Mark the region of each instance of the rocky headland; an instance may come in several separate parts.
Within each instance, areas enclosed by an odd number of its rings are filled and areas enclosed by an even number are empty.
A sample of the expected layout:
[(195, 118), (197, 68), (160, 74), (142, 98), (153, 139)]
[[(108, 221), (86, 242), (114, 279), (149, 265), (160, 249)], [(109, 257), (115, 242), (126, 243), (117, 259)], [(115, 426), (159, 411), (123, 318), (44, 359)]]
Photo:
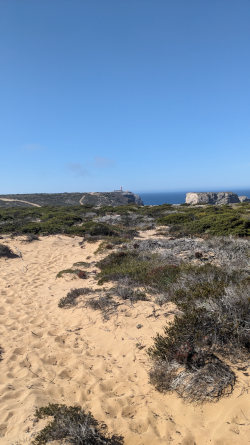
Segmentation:
[(202, 205), (210, 204), (213, 205), (223, 205), (244, 202), (250, 202), (250, 199), (246, 196), (239, 196), (236, 194), (232, 192), (200, 192), (196, 193), (192, 192), (190, 192), (186, 194), (186, 204), (197, 205), (197, 204)]
[(90, 206), (117, 206), (131, 204), (144, 205), (139, 195), (137, 195), (129, 191), (115, 191), (113, 192), (104, 192), (82, 193), (77, 192), (75, 193), (47, 193), (25, 194), (16, 194), (0, 195), (0, 207), (30, 207), (53, 206), (85, 205)]

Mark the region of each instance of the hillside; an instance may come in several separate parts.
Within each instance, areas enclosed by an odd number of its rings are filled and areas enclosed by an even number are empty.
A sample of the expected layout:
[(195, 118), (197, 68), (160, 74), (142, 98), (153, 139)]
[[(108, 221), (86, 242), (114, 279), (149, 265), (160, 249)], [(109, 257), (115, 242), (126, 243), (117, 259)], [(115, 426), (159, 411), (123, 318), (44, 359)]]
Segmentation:
[(0, 195), (0, 207), (8, 208), (11, 207), (30, 207), (53, 206), (68, 206), (75, 205), (98, 206), (102, 206), (106, 205), (111, 206), (118, 206), (132, 203), (140, 205), (144, 205), (139, 196), (131, 192), (127, 191), (127, 192), (118, 191), (116, 192), (106, 192), (84, 193), (77, 192), (73, 193), (47, 193), (25, 194), (14, 194)]

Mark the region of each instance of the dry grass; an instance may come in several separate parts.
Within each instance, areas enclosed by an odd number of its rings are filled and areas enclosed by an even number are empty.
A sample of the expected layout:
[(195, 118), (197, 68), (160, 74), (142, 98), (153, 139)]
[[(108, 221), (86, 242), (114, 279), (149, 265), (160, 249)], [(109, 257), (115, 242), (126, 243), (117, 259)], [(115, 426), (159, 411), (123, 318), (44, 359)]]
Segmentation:
[(85, 306), (90, 308), (94, 310), (98, 310), (101, 311), (104, 320), (108, 320), (111, 314), (115, 313), (117, 309), (117, 308), (120, 304), (115, 301), (110, 294), (106, 294), (106, 295), (100, 297), (94, 298), (90, 298), (90, 299), (86, 301)]
[(79, 296), (87, 295), (92, 293), (94, 292), (92, 289), (88, 288), (80, 288), (78, 289), (74, 289), (69, 292), (66, 297), (61, 298), (59, 301), (58, 306), (61, 308), (68, 308), (76, 305), (77, 303), (77, 301), (76, 301)]
[(49, 404), (48, 406), (37, 409), (35, 415), (36, 420), (44, 419), (48, 417), (53, 419), (38, 433), (33, 441), (33, 445), (42, 445), (54, 441), (60, 441), (60, 443), (65, 443), (77, 445), (123, 445), (123, 439), (121, 436), (113, 435), (109, 435), (105, 424), (97, 421), (90, 412), (86, 414), (79, 406), (74, 406), (68, 407), (65, 405)]
[(156, 361), (150, 372), (150, 382), (161, 392), (170, 391), (174, 391), (181, 397), (189, 402), (202, 403), (217, 400), (221, 397), (232, 393), (236, 378), (234, 372), (224, 363), (215, 356), (211, 355), (212, 356), (207, 356), (205, 365), (195, 369), (181, 368), (178, 362), (173, 362), (169, 363), (166, 361)]

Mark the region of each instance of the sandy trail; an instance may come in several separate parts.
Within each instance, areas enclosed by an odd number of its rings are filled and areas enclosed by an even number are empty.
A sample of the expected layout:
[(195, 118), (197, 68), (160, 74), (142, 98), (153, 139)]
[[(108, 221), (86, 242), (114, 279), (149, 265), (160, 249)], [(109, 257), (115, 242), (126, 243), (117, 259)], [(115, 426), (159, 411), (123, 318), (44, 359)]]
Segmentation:
[(40, 207), (42, 206), (28, 201), (16, 199), (4, 198), (0, 198), (1, 201), (12, 202), (19, 202), (23, 203), (28, 204), (35, 207)]
[[(80, 198), (79, 203), (80, 205), (84, 205), (83, 202), (82, 202), (85, 197), (85, 195), (84, 195)], [(93, 195), (96, 193), (92, 192), (88, 192), (88, 195)]]
[[(22, 252), (22, 259), (0, 259), (0, 290), (1, 294), (0, 317), (0, 345), (4, 350), (3, 359), (0, 363), (0, 444), (30, 444), (35, 431), (40, 430), (40, 425), (33, 425), (34, 408), (50, 403), (80, 404), (84, 409), (91, 410), (94, 416), (107, 424), (110, 432), (124, 435), (126, 445), (158, 445), (162, 444), (203, 445), (214, 444), (218, 445), (245, 444), (250, 443), (250, 420), (248, 387), (250, 379), (240, 371), (233, 395), (214, 404), (206, 404), (201, 407), (186, 404), (173, 394), (161, 395), (148, 382), (149, 361), (145, 349), (152, 344), (152, 338), (173, 315), (171, 305), (160, 309), (151, 302), (140, 302), (133, 305), (125, 304), (119, 307), (118, 312), (107, 321), (103, 321), (102, 315), (96, 311), (84, 308), (83, 303), (72, 309), (58, 309), (58, 300), (71, 289), (78, 287), (98, 287), (93, 274), (87, 281), (68, 277), (56, 279), (57, 271), (70, 267), (77, 261), (94, 261), (99, 257), (93, 254), (99, 243), (79, 245), (80, 238), (72, 238), (60, 235), (47, 237), (29, 244), (17, 239), (6, 238), (0, 241)], [(146, 347), (138, 350), (138, 343)], [(156, 317), (152, 314), (155, 307)]]

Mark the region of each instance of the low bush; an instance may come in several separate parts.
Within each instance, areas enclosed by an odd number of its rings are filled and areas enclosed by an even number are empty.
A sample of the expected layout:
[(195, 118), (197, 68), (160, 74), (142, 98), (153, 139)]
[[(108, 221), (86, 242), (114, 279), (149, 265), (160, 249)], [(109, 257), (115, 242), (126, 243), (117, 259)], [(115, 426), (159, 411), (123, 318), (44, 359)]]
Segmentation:
[[(214, 236), (225, 236), (232, 235), (238, 237), (245, 237), (250, 236), (250, 221), (235, 213), (236, 212), (214, 213), (210, 212), (204, 213), (198, 212), (189, 219), (190, 215), (186, 215), (186, 220), (178, 221), (178, 213), (174, 219), (174, 215), (169, 215), (169, 219), (162, 219), (157, 222), (161, 224), (171, 225), (170, 229), (170, 233), (176, 236), (180, 236), (197, 235), (207, 233)], [(170, 216), (173, 216), (171, 223)]]
[(154, 340), (154, 345), (148, 351), (154, 363), (151, 374), (151, 382), (155, 384), (158, 389), (165, 390), (175, 390), (185, 398), (202, 401), (214, 397), (218, 397), (232, 390), (235, 380), (234, 372), (214, 355), (219, 352), (220, 356), (234, 361), (243, 360), (249, 355), (250, 347), (250, 321), (249, 284), (245, 279), (241, 282), (228, 284), (225, 288), (225, 283), (217, 288), (215, 293), (206, 291), (200, 287), (198, 291), (194, 288), (192, 299), (188, 299), (189, 289), (185, 290), (186, 294), (178, 295), (177, 303), (182, 310), (182, 314), (175, 317), (174, 322), (165, 328), (164, 335), (157, 335)]
[(166, 289), (169, 284), (174, 281), (181, 270), (176, 265), (168, 264), (164, 264), (155, 256), (148, 254), (147, 257), (141, 256), (136, 252), (126, 251), (120, 251), (109, 255), (98, 263), (97, 266), (101, 269), (101, 273), (98, 275), (100, 284), (106, 281), (113, 280), (119, 280), (127, 278), (136, 283), (147, 286), (152, 286), (158, 289)]
[(88, 275), (87, 276), (87, 272), (79, 269), (66, 269), (57, 273), (56, 278), (60, 278), (65, 274), (72, 274), (77, 276), (82, 279), (86, 279)]
[(186, 368), (180, 369), (179, 365), (174, 362), (169, 363), (166, 361), (156, 361), (150, 372), (150, 383), (154, 385), (159, 392), (175, 391), (182, 398), (191, 402), (200, 403), (217, 400), (223, 396), (231, 394), (235, 384), (236, 378), (234, 373), (229, 366), (216, 357), (212, 355), (206, 357), (206, 363), (201, 367), (192, 372)]
[(114, 237), (110, 238), (106, 238), (106, 240), (101, 242), (98, 248), (95, 253), (102, 253), (106, 251), (104, 250), (111, 250), (116, 247), (128, 242), (128, 238), (122, 237)]
[(240, 217), (236, 216), (224, 215), (213, 215), (204, 217), (197, 221), (194, 221), (186, 225), (186, 228), (190, 234), (198, 234), (207, 232), (213, 235), (219, 236), (232, 235), (241, 237), (250, 236), (250, 221), (245, 220)]
[(141, 290), (133, 289), (133, 287), (121, 286), (121, 285), (114, 288), (114, 293), (119, 296), (122, 300), (128, 300), (131, 302), (143, 301), (147, 301), (148, 299), (144, 291), (143, 293)]
[(202, 302), (210, 299), (217, 299), (223, 296), (228, 285), (235, 282), (240, 279), (240, 274), (235, 272), (229, 273), (219, 267), (212, 265), (210, 263), (200, 266), (184, 266), (182, 272), (172, 287), (171, 291), (171, 299), (184, 309), (185, 305), (196, 305), (199, 301)]
[(87, 268), (90, 267), (90, 263), (82, 261), (78, 261), (80, 262), (75, 262), (73, 265), (73, 267), (83, 267)]
[(68, 308), (76, 305), (77, 304), (76, 300), (79, 296), (86, 295), (94, 292), (93, 291), (93, 290), (89, 288), (77, 288), (79, 289), (74, 289), (69, 292), (66, 297), (61, 298), (59, 301), (58, 306), (61, 308)]
[(28, 233), (24, 241), (22, 242), (29, 243), (30, 243), (34, 241), (38, 241), (39, 240), (39, 236), (33, 233), (29, 234)]
[[(151, 253), (152, 254), (156, 254), (162, 259), (164, 263), (176, 264), (180, 264), (184, 262), (196, 264), (199, 258), (200, 264), (213, 262), (228, 271), (227, 272), (240, 269), (248, 270), (249, 260), (249, 241), (245, 239), (229, 237), (216, 237), (208, 236), (206, 239), (198, 237), (189, 237), (183, 237), (164, 239), (162, 238), (156, 239), (136, 240), (137, 249), (140, 255)], [(133, 250), (133, 243), (131, 242), (127, 244), (128, 249)]]
[(90, 222), (84, 224), (84, 228), (87, 234), (88, 234), (91, 236), (118, 236), (119, 234), (119, 230), (110, 225), (102, 223), (98, 223)]
[(170, 204), (162, 204), (164, 205), (145, 206), (140, 208), (139, 211), (142, 215), (146, 215), (152, 217), (159, 218), (159, 217), (164, 215), (165, 213), (166, 212), (171, 210), (175, 208)]
[(20, 257), (12, 251), (8, 246), (1, 244), (0, 245), (0, 257), (13, 258), (15, 258)]
[[(148, 206), (140, 207), (131, 205), (120, 207), (107, 207), (95, 208), (93, 212), (89, 212), (88, 206), (46, 206), (38, 208), (0, 208), (0, 233), (33, 234), (42, 234), (47, 235), (60, 233), (72, 235), (84, 236), (92, 240), (110, 237), (123, 237), (134, 238), (137, 229), (139, 230), (154, 226), (156, 222), (162, 225), (170, 225), (170, 229), (176, 236), (183, 235), (208, 233), (212, 235), (230, 235), (244, 237), (250, 236), (249, 203), (231, 206), (204, 206), (200, 207), (163, 205), (159, 206)], [(95, 217), (95, 221), (89, 219)]]
[(170, 225), (175, 224), (186, 223), (191, 221), (195, 218), (193, 214), (189, 213), (185, 213), (177, 212), (176, 213), (170, 214), (166, 216), (164, 216), (158, 219), (158, 224), (163, 225)]
[(54, 404), (49, 404), (48, 406), (37, 409), (35, 413), (35, 417), (38, 422), (41, 419), (52, 418), (48, 424), (38, 433), (32, 443), (34, 445), (42, 445), (54, 441), (60, 441), (60, 443), (67, 443), (77, 445), (123, 445), (123, 437), (116, 435), (109, 435), (105, 424), (97, 421), (90, 412), (87, 413), (78, 406), (70, 406)]

